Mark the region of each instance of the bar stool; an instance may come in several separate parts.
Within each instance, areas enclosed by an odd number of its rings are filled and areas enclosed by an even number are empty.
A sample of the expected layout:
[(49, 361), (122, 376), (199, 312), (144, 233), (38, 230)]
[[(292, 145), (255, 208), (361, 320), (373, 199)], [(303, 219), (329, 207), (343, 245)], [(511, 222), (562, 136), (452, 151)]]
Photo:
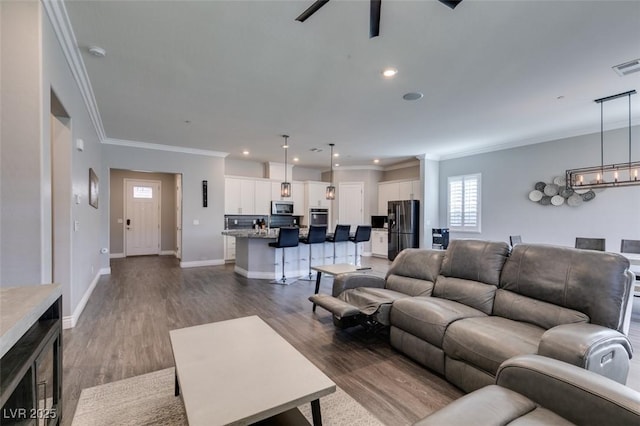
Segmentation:
[(355, 258), (354, 262), (356, 266), (360, 266), (360, 260), (358, 254), (358, 244), (361, 242), (365, 242), (370, 240), (371, 232), (371, 225), (358, 225), (354, 237), (349, 236), (349, 241), (355, 243)]
[(307, 244), (309, 247), (309, 265), (308, 276), (303, 276), (298, 279), (305, 280), (313, 281), (313, 275), (311, 270), (312, 262), (312, 245), (315, 244), (325, 243), (326, 237), (327, 225), (312, 225), (309, 227), (309, 231), (306, 237), (301, 237), (299, 240), (300, 243)]
[(336, 257), (336, 253), (335, 244), (341, 242), (347, 242), (349, 239), (350, 225), (341, 225), (337, 224), (333, 236), (327, 236), (326, 241), (333, 243), (333, 262), (335, 265)]
[(288, 227), (283, 227), (279, 229), (277, 241), (269, 244), (270, 247), (278, 248), (282, 249), (282, 276), (280, 280), (271, 281), (271, 283), (278, 284), (288, 285), (297, 280), (287, 282), (285, 274), (285, 248), (292, 247), (297, 247), (299, 242), (299, 228)]

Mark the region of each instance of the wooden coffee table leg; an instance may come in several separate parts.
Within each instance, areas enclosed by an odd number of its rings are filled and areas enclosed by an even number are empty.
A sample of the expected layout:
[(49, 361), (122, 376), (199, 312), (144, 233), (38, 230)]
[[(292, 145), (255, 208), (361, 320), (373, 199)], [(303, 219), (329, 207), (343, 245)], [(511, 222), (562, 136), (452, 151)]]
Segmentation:
[(311, 408), (312, 412), (313, 424), (315, 426), (321, 426), (322, 424), (320, 405), (319, 399), (318, 399), (311, 401)]
[[(322, 273), (319, 271), (317, 271), (316, 279), (315, 292), (314, 294), (318, 294), (320, 286), (321, 281), (321, 277)], [(317, 311), (316, 310), (316, 305), (314, 302), (312, 309), (313, 312)]]

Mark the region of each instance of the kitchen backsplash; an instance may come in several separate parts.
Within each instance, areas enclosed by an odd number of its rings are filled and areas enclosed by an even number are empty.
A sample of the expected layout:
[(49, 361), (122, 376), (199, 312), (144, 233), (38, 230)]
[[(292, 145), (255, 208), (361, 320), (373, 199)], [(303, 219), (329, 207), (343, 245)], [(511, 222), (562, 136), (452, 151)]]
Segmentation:
[(255, 223), (260, 220), (264, 220), (266, 224), (270, 217), (271, 219), (270, 227), (275, 228), (290, 226), (299, 226), (301, 217), (299, 216), (277, 215), (270, 216), (264, 215), (225, 215), (225, 229), (235, 230), (236, 229), (249, 229), (253, 228)]

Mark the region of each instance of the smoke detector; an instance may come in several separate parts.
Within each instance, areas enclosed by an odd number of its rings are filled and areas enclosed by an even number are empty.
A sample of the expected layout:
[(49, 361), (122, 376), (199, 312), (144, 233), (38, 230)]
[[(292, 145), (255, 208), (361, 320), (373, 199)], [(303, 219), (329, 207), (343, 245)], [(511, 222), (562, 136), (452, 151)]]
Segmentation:
[(637, 59), (621, 64), (612, 67), (616, 73), (620, 76), (624, 76), (640, 71), (640, 59)]
[(106, 56), (106, 52), (105, 49), (102, 48), (97, 46), (92, 46), (88, 48), (88, 50), (90, 54), (96, 57), (104, 57)]

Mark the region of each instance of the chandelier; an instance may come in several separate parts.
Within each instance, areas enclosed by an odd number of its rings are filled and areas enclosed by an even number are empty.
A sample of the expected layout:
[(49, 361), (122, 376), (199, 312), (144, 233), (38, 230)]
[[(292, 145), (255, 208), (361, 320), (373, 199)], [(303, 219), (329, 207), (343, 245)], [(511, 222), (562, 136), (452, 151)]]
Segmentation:
[[(640, 184), (638, 177), (640, 166), (640, 161), (632, 162), (631, 137), (631, 95), (636, 94), (635, 90), (630, 91), (595, 100), (595, 102), (600, 104), (601, 114), (600, 146), (601, 162), (600, 166), (596, 166), (566, 170), (566, 186), (574, 189), (582, 189), (627, 186)], [(628, 162), (604, 165), (604, 139), (603, 116), (603, 105), (606, 102), (626, 96), (628, 99)]]

